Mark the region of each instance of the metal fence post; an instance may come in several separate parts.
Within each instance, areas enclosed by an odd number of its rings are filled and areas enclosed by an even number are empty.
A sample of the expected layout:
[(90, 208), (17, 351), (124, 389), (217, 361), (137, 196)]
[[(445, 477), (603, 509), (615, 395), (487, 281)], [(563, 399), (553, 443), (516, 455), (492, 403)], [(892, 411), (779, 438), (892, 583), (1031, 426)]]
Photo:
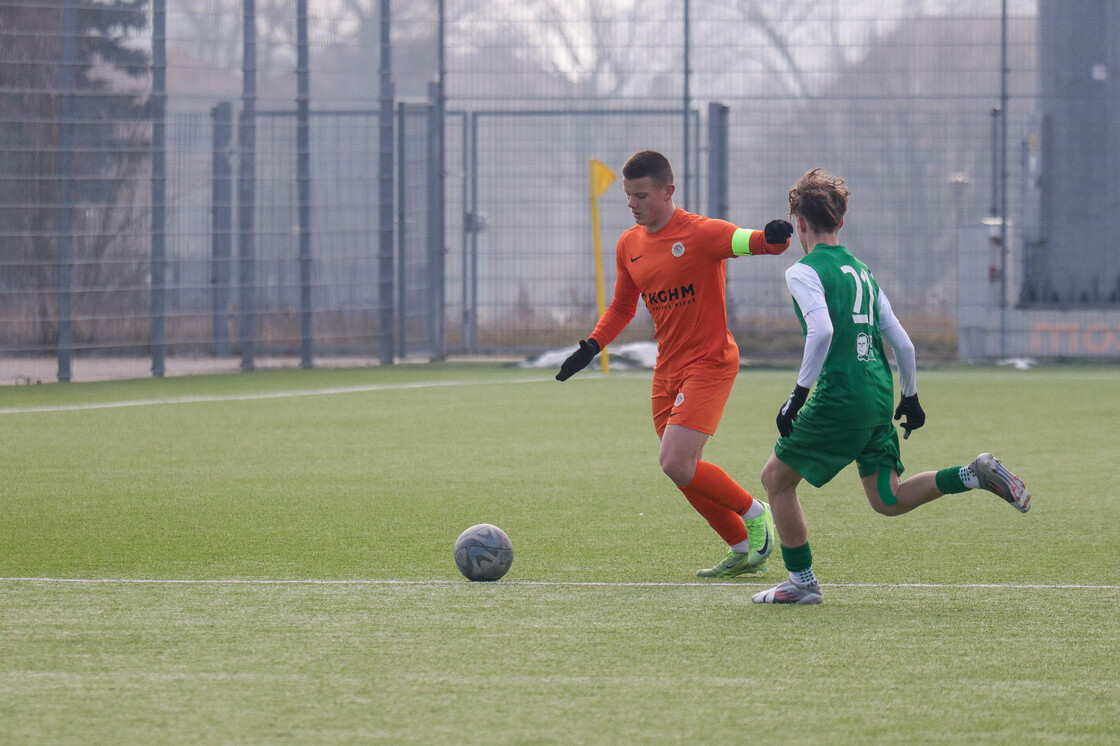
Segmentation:
[(313, 368), (312, 261), (310, 145), (310, 60), (308, 33), (308, 0), (297, 0), (297, 126), (296, 130), (297, 148), (297, 179), (298, 197), (300, 298), (301, 320), (301, 368)]
[(470, 177), (472, 164), (471, 137), (470, 131), (474, 123), (474, 113), (468, 117), (467, 112), (460, 112), (462, 118), (461, 141), (461, 162), (463, 186), (460, 190), (461, 230), (460, 265), (460, 333), (459, 350), (468, 350), (468, 334), (470, 317), (468, 284), (469, 280), (468, 261), (473, 234), (472, 230)]
[(254, 240), (255, 218), (255, 114), (256, 92), (256, 53), (255, 0), (243, 0), (243, 84), (242, 109), (239, 116), (238, 139), (239, 152), (238, 199), (239, 312), (238, 337), (242, 357), (241, 371), (252, 372), (255, 366), (255, 245)]
[(232, 276), (232, 237), (233, 215), (232, 170), (230, 151), (233, 127), (232, 116), (232, 103), (220, 102), (211, 109), (212, 125), (211, 246), (211, 354), (217, 357), (227, 357), (232, 354), (229, 321), (229, 299)]
[(691, 130), (690, 126), (691, 104), (691, 36), (690, 27), (691, 5), (689, 0), (684, 0), (683, 7), (683, 92), (682, 111), (683, 119), (682, 123), (683, 135), (683, 177), (680, 181), (681, 189), (681, 204), (684, 209), (689, 211), (693, 210), (690, 198), (689, 182), (691, 177)]
[(152, 130), (151, 195), (151, 372), (154, 377), (163, 377), (165, 373), (166, 273), (166, 145), (165, 138), (166, 116), (166, 0), (153, 0), (152, 63)]
[(72, 294), (74, 253), (73, 240), (74, 205), (74, 93), (76, 85), (77, 47), (77, 13), (74, 0), (66, 0), (63, 6), (62, 23), (61, 95), (59, 173), (60, 182), (59, 197), (58, 288), (59, 296), (58, 349), (58, 381), (69, 382), (72, 374), (71, 367), (73, 346), (72, 309)]
[[(729, 160), (729, 106), (711, 101), (708, 108), (708, 217), (727, 220), (730, 212), (728, 158)], [(727, 292), (726, 297), (726, 306), (729, 322), (735, 318), (733, 293)], [(730, 277), (725, 277), (725, 286), (730, 287)]]
[(432, 354), (434, 359), (443, 360), (447, 355), (446, 322), (446, 163), (446, 95), (445, 90), (446, 66), (446, 41), (445, 37), (446, 13), (445, 0), (437, 0), (437, 78), (429, 87), (429, 97), (431, 101), (431, 122), (429, 126), (428, 183), (429, 265), (432, 271), (434, 287), (431, 298), (431, 324)]
[(468, 352), (478, 352), (478, 238), (481, 220), (478, 214), (479, 205), (478, 198), (479, 188), (478, 175), (479, 163), (478, 142), (479, 112), (472, 112), (470, 118), (470, 146), (469, 191), (470, 207), (466, 217), (469, 240), (469, 253), (464, 259), (464, 325), (463, 334), (464, 346)]
[(390, 365), (394, 363), (394, 274), (393, 253), (394, 150), (393, 134), (394, 122), (394, 95), (391, 66), (391, 11), (390, 0), (381, 0), (380, 17), (380, 101), (379, 124), (379, 226), (379, 298), (380, 319), (379, 330), (379, 359), (381, 364)]
[(729, 107), (721, 103), (710, 102), (708, 112), (709, 175), (708, 180), (708, 213), (709, 217), (727, 220), (730, 212), (728, 163), (729, 159)]
[(403, 359), (407, 352), (407, 303), (408, 299), (407, 250), (408, 245), (407, 214), (406, 134), (407, 130), (407, 105), (401, 101), (397, 106), (397, 203), (396, 207), (397, 237), (396, 291), (397, 338), (395, 342), (396, 354)]
[(431, 102), (429, 109), (427, 164), (428, 162), (428, 212), (427, 216), (428, 234), (428, 260), (430, 281), (429, 326), (433, 359), (440, 360), (446, 358), (447, 351), (445, 325), (445, 241), (446, 227), (445, 222), (444, 111), (442, 87), (438, 81), (429, 85), (429, 95)]

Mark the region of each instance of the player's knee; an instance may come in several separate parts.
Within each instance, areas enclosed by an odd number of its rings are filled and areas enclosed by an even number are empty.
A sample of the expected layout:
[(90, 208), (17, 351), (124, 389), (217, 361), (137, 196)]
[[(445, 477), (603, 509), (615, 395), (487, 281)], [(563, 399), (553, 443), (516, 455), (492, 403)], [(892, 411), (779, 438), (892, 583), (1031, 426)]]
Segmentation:
[(888, 504), (884, 503), (881, 495), (878, 500), (872, 501), (872, 508), (878, 513), (885, 516), (896, 516), (902, 514), (903, 511), (900, 510), (897, 504)]
[(764, 490), (767, 494), (771, 494), (777, 491), (779, 486), (778, 477), (778, 470), (772, 458), (764, 466), (760, 475), (760, 480)]
[(670, 452), (664, 452), (659, 455), (660, 465), (664, 473), (678, 486), (685, 486), (692, 481), (695, 474), (696, 464), (694, 459), (690, 461)]
[[(884, 468), (879, 471), (875, 484), (875, 499), (870, 500), (873, 509), (881, 515), (890, 516), (896, 516), (907, 512), (898, 505), (898, 497), (895, 491), (896, 487), (892, 486), (892, 471)], [(869, 485), (868, 491), (872, 490)]]

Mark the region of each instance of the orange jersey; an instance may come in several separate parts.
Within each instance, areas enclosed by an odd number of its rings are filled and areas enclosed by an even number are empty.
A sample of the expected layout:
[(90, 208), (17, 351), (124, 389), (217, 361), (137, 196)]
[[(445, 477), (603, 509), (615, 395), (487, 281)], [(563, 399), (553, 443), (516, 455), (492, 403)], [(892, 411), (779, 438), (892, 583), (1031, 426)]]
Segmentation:
[(733, 256), (732, 237), (738, 227), (728, 222), (696, 215), (678, 208), (668, 223), (653, 234), (637, 224), (622, 234), (616, 248), (616, 281), (613, 299), (591, 336), (604, 347), (616, 338), (635, 315), (638, 298), (642, 298), (654, 322), (658, 354), (655, 370), (658, 375), (673, 377), (690, 368), (724, 375), (739, 368), (739, 350), (727, 327), (726, 304), (726, 259)]

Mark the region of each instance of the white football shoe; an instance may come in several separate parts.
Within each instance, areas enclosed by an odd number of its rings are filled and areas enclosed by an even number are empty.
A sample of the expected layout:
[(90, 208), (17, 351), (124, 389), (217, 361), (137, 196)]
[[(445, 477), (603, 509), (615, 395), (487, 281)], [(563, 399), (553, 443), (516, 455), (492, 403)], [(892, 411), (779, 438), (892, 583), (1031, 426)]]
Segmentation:
[(1017, 476), (1008, 470), (996, 457), (989, 453), (982, 453), (972, 462), (971, 467), (978, 479), (981, 488), (993, 493), (1006, 501), (1022, 513), (1029, 512), (1031, 496), (1024, 482)]

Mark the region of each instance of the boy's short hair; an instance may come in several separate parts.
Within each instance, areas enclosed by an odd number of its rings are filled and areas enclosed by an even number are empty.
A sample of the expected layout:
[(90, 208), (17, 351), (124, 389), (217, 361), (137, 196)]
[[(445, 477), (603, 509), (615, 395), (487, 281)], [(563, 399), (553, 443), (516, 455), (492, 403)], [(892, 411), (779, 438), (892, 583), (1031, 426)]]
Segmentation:
[(812, 229), (817, 232), (832, 232), (839, 229), (848, 208), (848, 199), (850, 192), (843, 179), (832, 174), (822, 168), (815, 168), (804, 175), (789, 192), (789, 213), (791, 217), (799, 216), (804, 218)]
[(673, 172), (669, 161), (663, 154), (652, 150), (644, 150), (635, 154), (627, 161), (622, 170), (623, 178), (632, 181), (646, 177), (650, 177), (654, 184), (660, 187), (673, 183)]

